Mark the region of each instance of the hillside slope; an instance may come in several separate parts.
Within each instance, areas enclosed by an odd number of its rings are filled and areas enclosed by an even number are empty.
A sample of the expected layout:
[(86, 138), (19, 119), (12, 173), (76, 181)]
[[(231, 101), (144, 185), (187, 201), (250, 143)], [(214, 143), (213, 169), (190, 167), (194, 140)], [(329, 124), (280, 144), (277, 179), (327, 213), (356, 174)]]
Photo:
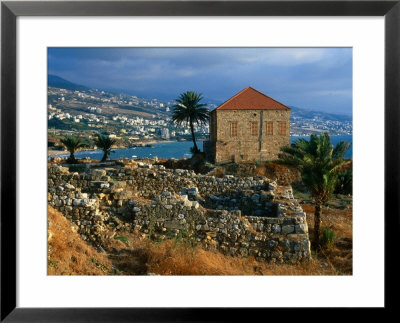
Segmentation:
[(48, 207), (48, 275), (108, 275), (112, 274), (112, 264), (105, 255), (100, 253), (93, 247), (84, 242), (74, 228), (71, 222), (66, 219), (62, 214), (51, 207)]
[[(113, 239), (108, 240), (104, 246), (108, 253), (100, 253), (93, 247), (84, 242), (75, 231), (73, 224), (69, 221), (59, 212), (49, 206), (48, 211), (49, 228), (48, 233), (48, 275), (330, 275), (351, 274), (351, 257), (346, 263), (350, 268), (341, 268), (335, 269), (335, 261), (338, 256), (342, 256), (341, 251), (335, 249), (335, 254), (327, 258), (319, 256), (314, 258), (311, 262), (298, 265), (276, 264), (270, 264), (258, 262), (253, 258), (238, 258), (227, 256), (215, 251), (207, 251), (200, 248), (187, 245), (184, 241), (168, 240), (161, 242), (150, 241), (146, 235), (134, 232), (126, 236), (126, 243)], [(351, 248), (350, 253), (346, 250), (345, 257), (351, 256)]]
[(69, 90), (73, 91), (77, 90), (78, 91), (84, 91), (89, 90), (89, 88), (85, 86), (73, 83), (58, 76), (49, 74), (48, 77), (48, 86), (51, 87), (60, 88)]

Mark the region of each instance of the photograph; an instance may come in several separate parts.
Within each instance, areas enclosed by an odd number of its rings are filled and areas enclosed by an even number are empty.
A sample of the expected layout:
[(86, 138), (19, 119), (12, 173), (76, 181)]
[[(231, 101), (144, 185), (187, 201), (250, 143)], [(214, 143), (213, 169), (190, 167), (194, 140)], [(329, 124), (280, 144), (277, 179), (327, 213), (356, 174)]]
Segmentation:
[(47, 130), (48, 160), (47, 275), (65, 275), (193, 275), (309, 275), (332, 276), (353, 274), (353, 166), (353, 51), (350, 47), (47, 47)]
[(399, 164), (400, 0), (371, 1), (341, 0), (291, 1), (85, 1), (29, 1), (9, 0), (1, 2), (1, 213), (1, 241), (0, 322), (12, 322), (119, 322), (132, 321), (155, 322), (241, 321), (240, 313), (252, 318), (278, 310), (361, 309), (390, 310), (396, 308), (391, 292), (399, 278), (393, 273), (398, 226)]

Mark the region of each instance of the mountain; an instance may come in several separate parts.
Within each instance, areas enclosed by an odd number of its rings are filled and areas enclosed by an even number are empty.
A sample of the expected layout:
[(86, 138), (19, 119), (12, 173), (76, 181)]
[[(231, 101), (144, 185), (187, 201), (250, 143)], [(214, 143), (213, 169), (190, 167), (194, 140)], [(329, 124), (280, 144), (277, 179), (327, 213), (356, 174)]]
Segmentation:
[(327, 121), (327, 120), (332, 121), (347, 122), (345, 121), (351, 122), (352, 120), (352, 116), (329, 113), (318, 111), (314, 111), (296, 107), (294, 106), (289, 106), (291, 109), (291, 116), (293, 117), (297, 117), (305, 119), (312, 119), (316, 118)]
[[(314, 123), (318, 122), (335, 121), (343, 123), (348, 123), (352, 121), (352, 116), (329, 113), (318, 111), (314, 111), (294, 106), (289, 106), (291, 109), (291, 118), (292, 122), (296, 119), (300, 119), (304, 122), (309, 122)], [(48, 86), (73, 91), (77, 90), (80, 91), (95, 91), (88, 87), (71, 82), (58, 76), (49, 74), (48, 77)], [(133, 106), (128, 106), (123, 104), (119, 104), (119, 108), (122, 110), (133, 110), (152, 114), (156, 114), (161, 111), (152, 106), (143, 103), (144, 99), (139, 99), (140, 104)], [(208, 108), (212, 110), (219, 106), (223, 102), (221, 101), (206, 97), (202, 101), (208, 104)], [(126, 96), (126, 94), (111, 92), (107, 92), (105, 96), (115, 95), (119, 96), (121, 95)], [(170, 115), (173, 111), (167, 112), (163, 111), (166, 115)], [(116, 112), (121, 113), (122, 111)]]
[(61, 88), (73, 91), (85, 91), (89, 90), (89, 88), (85, 86), (76, 84), (62, 78), (58, 76), (49, 74), (48, 77), (48, 86), (50, 87)]

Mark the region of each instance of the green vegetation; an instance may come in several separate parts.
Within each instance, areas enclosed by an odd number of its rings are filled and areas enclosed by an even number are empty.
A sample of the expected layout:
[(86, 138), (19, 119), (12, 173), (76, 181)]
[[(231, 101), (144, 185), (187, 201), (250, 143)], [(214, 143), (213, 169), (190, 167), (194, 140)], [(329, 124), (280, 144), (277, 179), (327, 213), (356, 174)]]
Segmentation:
[(57, 268), (58, 266), (58, 262), (56, 261), (49, 260), (48, 263), (48, 267), (52, 267)]
[(85, 146), (85, 145), (81, 139), (82, 138), (70, 136), (65, 136), (67, 137), (63, 138), (60, 140), (61, 142), (66, 148), (70, 153), (70, 155), (67, 161), (69, 163), (73, 163), (71, 164), (77, 163), (77, 160), (75, 158), (74, 153), (80, 148)]
[[(353, 199), (351, 195), (347, 194), (346, 195), (342, 194), (336, 193), (336, 189), (330, 200), (325, 203), (325, 206), (342, 210), (351, 207)], [(300, 181), (296, 181), (291, 184), (293, 189), (293, 193), (296, 198), (308, 204), (312, 204), (312, 197), (310, 192), (304, 184)]]
[(193, 142), (194, 146), (191, 152), (195, 155), (200, 152), (197, 146), (194, 131), (194, 124), (207, 124), (209, 116), (208, 115), (209, 112), (207, 108), (205, 108), (206, 104), (199, 102), (203, 99), (202, 95), (192, 91), (188, 91), (180, 94), (179, 98), (175, 100), (177, 104), (173, 106), (172, 121), (179, 125), (184, 123), (188, 123), (190, 127)]
[(113, 151), (111, 150), (112, 146), (116, 143), (116, 140), (108, 137), (109, 136), (105, 136), (98, 134), (97, 134), (95, 139), (94, 140), (95, 145), (102, 150), (104, 154), (101, 161), (102, 162), (106, 161), (108, 157)]
[(85, 172), (86, 168), (86, 165), (72, 165), (74, 166), (70, 166), (69, 169), (70, 172), (76, 172), (80, 173)]
[(323, 231), (322, 237), (322, 241), (323, 245), (327, 247), (332, 246), (335, 238), (335, 234), (333, 230), (332, 231), (329, 227), (325, 227)]
[(284, 164), (294, 166), (300, 171), (303, 183), (310, 192), (315, 204), (314, 231), (314, 243), (317, 247), (320, 242), (319, 238), (322, 208), (323, 205), (328, 202), (336, 186), (340, 169), (344, 166), (346, 162), (343, 157), (349, 148), (351, 144), (342, 141), (334, 147), (331, 143), (330, 137), (328, 133), (324, 133), (319, 136), (315, 135), (311, 135), (310, 140), (300, 139), (290, 146), (282, 147), (279, 156), (279, 161)]
[(225, 169), (226, 173), (226, 174), (233, 175), (237, 175), (238, 171), (240, 167), (240, 165), (236, 163), (226, 163), (228, 164), (224, 164), (221, 166)]
[(339, 173), (337, 182), (334, 193), (338, 194), (346, 194), (344, 195), (352, 194), (352, 171), (350, 170), (346, 170), (344, 171)]
[(192, 261), (194, 259), (198, 246), (194, 233), (194, 227), (186, 226), (185, 227), (179, 230), (179, 231), (174, 238), (173, 238), (171, 247), (174, 248), (183, 247), (190, 252), (187, 254), (190, 255)]
[(299, 198), (303, 201), (307, 203), (312, 203), (312, 200), (311, 195), (309, 191), (305, 185), (300, 181), (296, 181), (291, 184), (292, 186), (294, 196), (298, 199)]
[(115, 236), (114, 239), (117, 240), (118, 240), (124, 243), (124, 244), (128, 244), (129, 240), (130, 239), (126, 236)]

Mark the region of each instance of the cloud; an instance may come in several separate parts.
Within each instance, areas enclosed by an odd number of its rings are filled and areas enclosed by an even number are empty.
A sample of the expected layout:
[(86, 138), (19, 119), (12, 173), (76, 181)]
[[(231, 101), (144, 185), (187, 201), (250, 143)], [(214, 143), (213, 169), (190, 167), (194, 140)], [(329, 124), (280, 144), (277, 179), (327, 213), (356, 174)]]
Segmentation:
[(252, 86), (286, 104), (298, 106), (306, 105), (311, 108), (337, 109), (338, 105), (351, 112), (352, 104), (352, 48), (346, 48), (50, 48), (48, 52), (49, 72), (60, 76), (77, 83), (98, 88), (117, 90), (141, 96), (173, 98), (182, 91), (189, 89), (202, 92), (205, 97), (224, 101), (245, 87)]
[(314, 95), (323, 96), (352, 96), (352, 91), (347, 89), (345, 90), (326, 90), (316, 91), (310, 92)]

